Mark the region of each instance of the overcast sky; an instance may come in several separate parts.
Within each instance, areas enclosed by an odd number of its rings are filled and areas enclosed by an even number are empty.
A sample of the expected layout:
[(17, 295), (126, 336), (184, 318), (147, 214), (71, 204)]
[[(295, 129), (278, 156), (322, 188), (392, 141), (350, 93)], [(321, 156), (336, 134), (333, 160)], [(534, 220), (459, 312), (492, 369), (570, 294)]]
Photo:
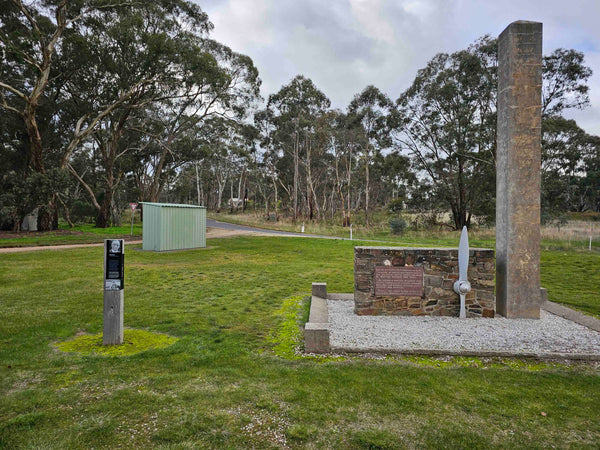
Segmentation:
[(265, 99), (298, 74), (308, 77), (330, 98), (334, 107), (345, 109), (354, 95), (371, 83), (395, 100), (412, 82), (416, 74), (436, 53), (462, 50), (486, 33), (496, 37), (512, 20), (542, 21), (544, 55), (558, 48), (573, 48), (585, 52), (585, 62), (594, 72), (589, 81), (591, 106), (582, 111), (574, 111), (567, 114), (589, 133), (600, 135), (600, 0), (297, 0), (196, 0), (216, 27), (211, 37), (253, 58), (263, 81), (261, 92)]

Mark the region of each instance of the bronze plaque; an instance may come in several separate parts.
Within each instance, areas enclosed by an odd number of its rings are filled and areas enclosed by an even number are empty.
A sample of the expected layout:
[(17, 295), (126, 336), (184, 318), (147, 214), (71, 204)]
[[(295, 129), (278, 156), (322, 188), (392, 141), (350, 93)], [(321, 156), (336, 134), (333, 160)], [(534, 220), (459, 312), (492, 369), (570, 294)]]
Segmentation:
[(423, 267), (405, 267), (383, 266), (375, 266), (374, 285), (375, 296), (402, 296), (421, 297), (423, 294)]

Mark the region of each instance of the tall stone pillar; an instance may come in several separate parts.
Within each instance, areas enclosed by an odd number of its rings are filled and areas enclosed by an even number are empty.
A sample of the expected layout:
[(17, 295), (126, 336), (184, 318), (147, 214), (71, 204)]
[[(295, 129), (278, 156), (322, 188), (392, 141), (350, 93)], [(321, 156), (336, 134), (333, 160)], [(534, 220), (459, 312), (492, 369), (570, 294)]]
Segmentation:
[(542, 42), (542, 23), (516, 20), (501, 33), (498, 43), (498, 83), (496, 220), (496, 308), (498, 313), (508, 318), (540, 318), (540, 192), (541, 128)]

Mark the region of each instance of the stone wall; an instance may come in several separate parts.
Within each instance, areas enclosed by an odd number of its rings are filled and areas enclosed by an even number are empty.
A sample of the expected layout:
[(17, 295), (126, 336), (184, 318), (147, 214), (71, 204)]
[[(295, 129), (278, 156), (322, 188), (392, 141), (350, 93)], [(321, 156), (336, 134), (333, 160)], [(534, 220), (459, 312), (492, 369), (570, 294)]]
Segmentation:
[[(355, 285), (354, 290), (355, 313), (359, 315), (410, 315), (459, 316), (460, 298), (453, 290), (453, 284), (458, 278), (458, 250), (446, 248), (359, 247), (355, 247), (354, 272)], [(466, 296), (467, 317), (494, 317), (495, 313), (494, 279), (495, 271), (494, 251), (490, 249), (470, 249), (469, 256), (468, 279), (473, 289)], [(423, 280), (422, 296), (407, 296), (375, 295), (375, 271), (377, 266), (406, 267), (422, 268)], [(385, 272), (379, 268), (379, 273)]]

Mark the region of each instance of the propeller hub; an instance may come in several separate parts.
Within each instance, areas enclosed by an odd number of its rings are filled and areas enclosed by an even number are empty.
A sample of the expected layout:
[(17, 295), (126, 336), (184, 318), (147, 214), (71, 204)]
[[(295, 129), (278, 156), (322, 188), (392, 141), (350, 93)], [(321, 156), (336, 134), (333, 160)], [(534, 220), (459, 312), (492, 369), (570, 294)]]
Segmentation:
[(458, 294), (466, 294), (471, 291), (471, 286), (469, 282), (465, 280), (458, 280), (454, 283), (453, 287), (454, 291)]

